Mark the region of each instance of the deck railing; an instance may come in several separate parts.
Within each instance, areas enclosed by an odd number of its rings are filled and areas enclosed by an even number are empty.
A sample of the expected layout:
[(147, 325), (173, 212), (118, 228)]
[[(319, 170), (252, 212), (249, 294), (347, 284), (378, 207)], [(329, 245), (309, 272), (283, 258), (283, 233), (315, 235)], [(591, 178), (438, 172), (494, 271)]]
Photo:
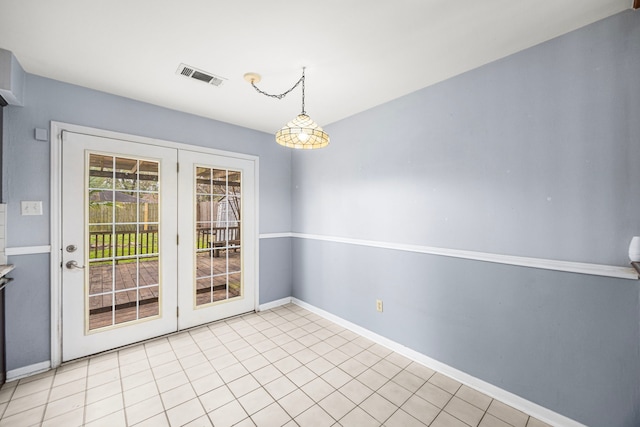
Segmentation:
[(90, 232), (89, 259), (106, 258), (146, 254), (153, 254), (158, 252), (158, 234), (157, 230), (145, 230), (138, 233), (126, 231), (113, 233), (109, 231), (94, 232)]
[[(144, 230), (137, 233), (126, 231), (113, 233), (109, 231), (90, 232), (89, 244), (89, 259), (95, 259), (137, 255), (144, 254), (154, 254), (158, 253), (158, 230)], [(240, 246), (240, 226), (236, 227), (226, 227), (204, 228), (196, 229), (197, 246), (199, 249), (214, 248), (218, 253), (220, 248)]]

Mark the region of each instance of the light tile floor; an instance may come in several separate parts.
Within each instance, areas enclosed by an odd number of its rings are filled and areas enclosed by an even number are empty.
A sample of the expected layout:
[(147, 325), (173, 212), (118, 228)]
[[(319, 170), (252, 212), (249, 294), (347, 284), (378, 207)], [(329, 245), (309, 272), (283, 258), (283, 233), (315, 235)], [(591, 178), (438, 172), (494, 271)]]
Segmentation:
[(57, 369), (6, 384), (0, 390), (0, 426), (106, 426), (207, 426), (274, 427), (313, 426), (360, 427), (375, 426), (398, 427), (543, 427), (547, 425), (527, 415), (295, 305), (289, 304), (275, 309), (222, 321), (123, 349), (66, 364)]

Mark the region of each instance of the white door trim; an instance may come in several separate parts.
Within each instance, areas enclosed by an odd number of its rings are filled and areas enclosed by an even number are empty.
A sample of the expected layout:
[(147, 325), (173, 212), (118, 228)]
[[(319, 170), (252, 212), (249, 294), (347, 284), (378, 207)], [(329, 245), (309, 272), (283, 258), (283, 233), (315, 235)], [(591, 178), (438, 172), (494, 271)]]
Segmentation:
[(51, 322), (51, 368), (59, 367), (62, 362), (62, 334), (61, 329), (62, 313), (61, 309), (62, 287), (61, 267), (62, 255), (61, 249), (62, 193), (61, 183), (62, 161), (61, 155), (62, 141), (62, 132), (65, 131), (132, 142), (149, 144), (181, 150), (186, 150), (254, 161), (255, 169), (255, 176), (254, 181), (256, 210), (255, 221), (255, 236), (256, 252), (254, 269), (256, 273), (254, 302), (255, 310), (259, 310), (259, 156), (231, 152), (193, 145), (122, 133), (60, 122), (52, 121), (50, 127), (51, 142), (50, 161), (50, 193), (51, 198), (50, 223), (51, 260), (50, 264)]

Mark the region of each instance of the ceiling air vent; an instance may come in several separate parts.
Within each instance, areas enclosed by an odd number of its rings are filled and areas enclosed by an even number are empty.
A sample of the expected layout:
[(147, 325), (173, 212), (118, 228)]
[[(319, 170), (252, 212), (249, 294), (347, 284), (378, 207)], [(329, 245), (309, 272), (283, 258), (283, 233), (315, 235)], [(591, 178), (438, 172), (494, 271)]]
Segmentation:
[(207, 83), (216, 86), (220, 86), (226, 79), (212, 74), (207, 72), (185, 64), (180, 64), (179, 68), (177, 69), (176, 74), (180, 75)]

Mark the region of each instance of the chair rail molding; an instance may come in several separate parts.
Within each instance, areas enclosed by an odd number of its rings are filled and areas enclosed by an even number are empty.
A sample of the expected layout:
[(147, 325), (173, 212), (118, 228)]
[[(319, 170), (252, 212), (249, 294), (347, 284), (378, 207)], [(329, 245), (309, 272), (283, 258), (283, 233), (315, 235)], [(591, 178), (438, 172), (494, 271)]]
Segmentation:
[(43, 245), (41, 246), (36, 246), (14, 247), (7, 247), (5, 251), (7, 256), (26, 255), (49, 253), (51, 252), (51, 245)]
[(464, 250), (388, 242), (320, 235), (293, 232), (290, 237), (297, 238), (322, 241), (396, 250), (442, 256), (510, 265), (566, 272), (635, 280), (639, 279), (638, 274), (633, 267), (626, 267), (546, 259), (498, 254)]

